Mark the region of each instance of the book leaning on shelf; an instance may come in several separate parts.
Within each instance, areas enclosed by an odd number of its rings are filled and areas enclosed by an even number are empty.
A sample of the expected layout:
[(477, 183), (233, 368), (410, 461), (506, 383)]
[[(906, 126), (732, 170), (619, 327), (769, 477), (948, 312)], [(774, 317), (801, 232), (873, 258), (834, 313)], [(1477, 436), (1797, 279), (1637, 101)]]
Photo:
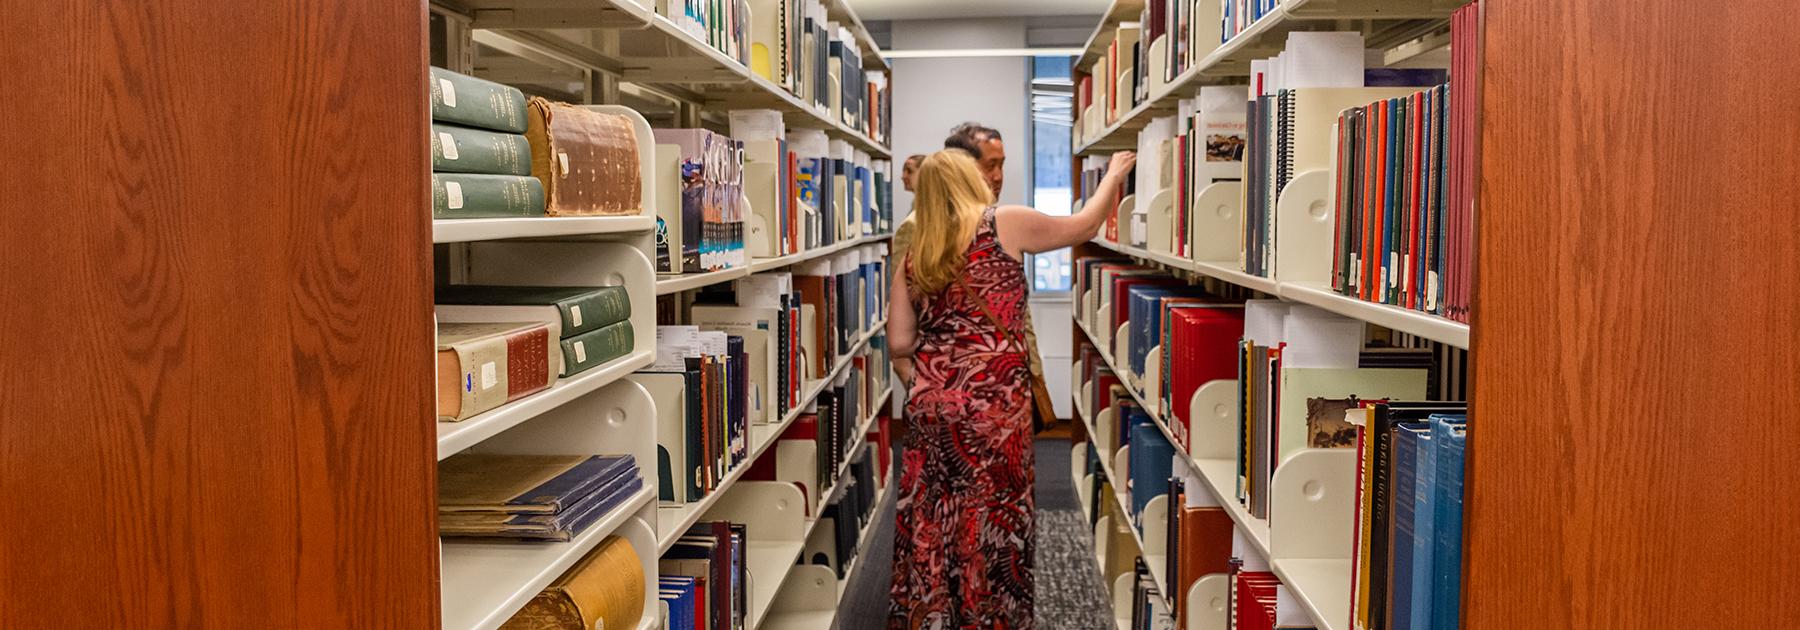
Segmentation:
[(551, 216), (626, 216), (642, 214), (639, 143), (652, 140), (639, 137), (631, 117), (534, 97), (527, 102), (528, 126), (526, 134), (532, 154), (529, 171), (544, 187), (546, 198), (546, 213)]
[(437, 418), (441, 421), (461, 421), (549, 387), (563, 364), (560, 348), (548, 324), (527, 322), (441, 322), (437, 325), (436, 366)]
[(1467, 405), (1460, 402), (1372, 402), (1361, 402), (1347, 411), (1347, 422), (1354, 426), (1358, 459), (1357, 490), (1353, 528), (1351, 617), (1355, 628), (1458, 628), (1461, 566), (1464, 443), (1466, 439)]
[(527, 540), (567, 541), (620, 505), (643, 486), (634, 457), (627, 455), (509, 455), (461, 453), (439, 463), (439, 534), (445, 537), (509, 538)]

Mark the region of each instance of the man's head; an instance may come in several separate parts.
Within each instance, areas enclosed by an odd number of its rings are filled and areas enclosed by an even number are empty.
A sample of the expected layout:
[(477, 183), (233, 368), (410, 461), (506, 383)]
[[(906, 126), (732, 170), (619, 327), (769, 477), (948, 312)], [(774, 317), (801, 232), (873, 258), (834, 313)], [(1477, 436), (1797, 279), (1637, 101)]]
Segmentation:
[(921, 163), (925, 160), (927, 156), (923, 154), (916, 154), (907, 158), (903, 164), (902, 173), (902, 181), (905, 192), (915, 192), (916, 179)]
[(958, 125), (945, 140), (943, 145), (947, 149), (961, 149), (976, 158), (978, 166), (996, 198), (998, 198), (1003, 187), (1005, 155), (1003, 140), (999, 131), (973, 122)]

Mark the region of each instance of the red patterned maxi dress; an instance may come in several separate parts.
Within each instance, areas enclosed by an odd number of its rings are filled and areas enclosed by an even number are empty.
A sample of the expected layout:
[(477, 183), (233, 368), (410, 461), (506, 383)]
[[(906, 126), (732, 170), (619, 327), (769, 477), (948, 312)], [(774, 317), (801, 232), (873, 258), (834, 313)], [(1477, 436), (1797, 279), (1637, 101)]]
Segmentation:
[[(915, 356), (916, 380), (909, 393), (904, 417), (910, 429), (902, 462), (888, 628), (1031, 630), (1033, 623), (1034, 458), (1027, 349), (1015, 341), (1025, 322), (1026, 290), (1022, 264), (1000, 246), (995, 232), (993, 207), (986, 210), (968, 253), (963, 279), (933, 295), (911, 294), (918, 321), (919, 346)], [(999, 330), (975, 301), (984, 299), (989, 313), (1014, 332)]]

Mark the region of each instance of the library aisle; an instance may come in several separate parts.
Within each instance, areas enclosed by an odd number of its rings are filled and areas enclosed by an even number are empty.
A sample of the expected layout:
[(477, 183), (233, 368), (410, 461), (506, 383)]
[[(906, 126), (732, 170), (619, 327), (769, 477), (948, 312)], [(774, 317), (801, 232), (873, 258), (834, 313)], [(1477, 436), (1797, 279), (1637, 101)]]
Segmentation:
[[(294, 0), (239, 3), (11, 1), (0, 12), (0, 269), (0, 628), (403, 628), (465, 630), (850, 630), (931, 626), (1103, 630), (1422, 630), (1800, 628), (1800, 466), (1793, 466), (1800, 348), (1800, 80), (1792, 1), (1322, 0)], [(999, 206), (1032, 205), (1072, 246), (964, 265), (982, 288), (1023, 281), (1033, 360), (1010, 351), (955, 300), (930, 299), (921, 319), (889, 308), (913, 233), (915, 157), (966, 151)], [(931, 464), (902, 490), (909, 319), (925, 320), (927, 377), (974, 374), (981, 384), (932, 389)], [(994, 403), (1028, 366), (1044, 378), (1045, 430), (1025, 449), (1022, 411)], [(892, 603), (898, 513), (905, 523), (902, 605)], [(947, 366), (947, 344), (972, 344), (984, 364)]]

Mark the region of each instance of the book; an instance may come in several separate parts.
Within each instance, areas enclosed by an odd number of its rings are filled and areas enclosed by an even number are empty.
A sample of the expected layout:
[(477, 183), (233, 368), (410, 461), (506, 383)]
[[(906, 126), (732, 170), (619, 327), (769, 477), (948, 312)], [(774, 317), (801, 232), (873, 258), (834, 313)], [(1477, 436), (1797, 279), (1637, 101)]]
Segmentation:
[(428, 84), (432, 120), (507, 133), (518, 134), (526, 132), (526, 98), (517, 88), (430, 66)]
[(661, 272), (702, 273), (747, 265), (743, 244), (744, 209), (741, 204), (743, 183), (743, 148), (741, 143), (704, 129), (655, 129), (658, 211), (657, 271)]
[(646, 580), (639, 555), (625, 539), (613, 536), (607, 538), (549, 586), (535, 596), (501, 626), (501, 630), (547, 630), (632, 627), (644, 615)]
[(642, 488), (642, 481), (633, 471), (609, 479), (592, 493), (562, 511), (552, 514), (467, 513), (440, 514), (438, 520), (439, 535), (446, 537), (505, 538), (566, 542), (619, 506)]
[(546, 214), (550, 216), (629, 216), (642, 214), (642, 172), (640, 165), (639, 143), (651, 140), (638, 137), (633, 120), (627, 116), (534, 97), (528, 103), (528, 125), (526, 135), (530, 140), (529, 174), (541, 182), (546, 198)]
[(657, 417), (655, 432), (657, 447), (656, 473), (659, 505), (678, 506), (703, 498), (702, 477), (696, 472), (702, 458), (698, 434), (701, 410), (689, 396), (690, 390), (698, 397), (700, 384), (698, 373), (678, 372), (639, 372), (629, 377), (648, 392), (655, 406)]
[(1431, 606), (1432, 628), (1459, 628), (1460, 605), (1464, 462), (1464, 446), (1466, 438), (1466, 416), (1451, 414), (1438, 414), (1430, 416), (1436, 487), (1433, 508), (1433, 534), (1435, 541), (1432, 560), (1433, 594)]
[(437, 172), (479, 173), (503, 175), (530, 175), (532, 167), (531, 145), (523, 135), (490, 131), (448, 124), (433, 123), (431, 131), (432, 171)]
[(535, 321), (550, 324), (558, 339), (565, 339), (600, 329), (605, 326), (627, 320), (631, 313), (629, 293), (624, 286), (594, 287), (557, 287), (478, 285), (445, 285), (437, 288), (435, 294), (435, 310), (440, 321)]
[(457, 421), (466, 419), (548, 387), (559, 369), (561, 357), (547, 325), (540, 323), (447, 323), (437, 325), (437, 413), (439, 421)]
[(432, 217), (437, 219), (536, 217), (544, 215), (544, 194), (541, 183), (537, 179), (527, 176), (456, 173), (432, 173), (433, 208)]
[(561, 369), (563, 377), (571, 376), (629, 354), (635, 345), (635, 334), (630, 320), (622, 320), (594, 330), (560, 340), (563, 362)]
[(635, 461), (631, 456), (597, 456), (510, 455), (462, 453), (445, 460), (439, 467), (439, 531), (442, 536), (499, 537), (566, 541), (642, 488)]

